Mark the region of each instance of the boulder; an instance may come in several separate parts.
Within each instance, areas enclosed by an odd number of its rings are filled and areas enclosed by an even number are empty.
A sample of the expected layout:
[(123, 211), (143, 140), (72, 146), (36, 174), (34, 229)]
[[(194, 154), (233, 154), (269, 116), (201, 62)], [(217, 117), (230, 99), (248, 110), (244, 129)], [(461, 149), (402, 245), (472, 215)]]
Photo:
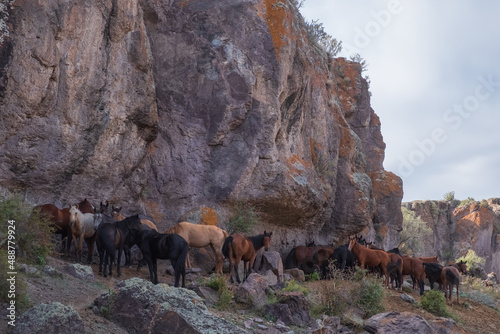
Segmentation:
[(72, 333), (79, 329), (81, 330), (85, 327), (83, 321), (77, 312), (70, 306), (66, 306), (58, 302), (54, 302), (47, 304), (39, 304), (29, 309), (17, 319), (16, 324), (12, 332), (14, 334), (24, 334), (29, 333), (52, 334)]
[(162, 284), (154, 285), (150, 282), (139, 278), (132, 278), (119, 283), (114, 291), (102, 295), (94, 301), (93, 309), (102, 315), (124, 328), (130, 333), (165, 333), (166, 328), (170, 333), (249, 333), (245, 330), (214, 315), (208, 310), (203, 301), (195, 292), (181, 288), (175, 288)]
[(266, 304), (267, 300), (266, 290), (269, 286), (265, 278), (260, 275), (255, 273), (251, 273), (243, 283), (237, 287), (235, 297), (236, 301), (256, 307), (261, 307)]
[[(277, 283), (282, 282), (283, 280), (283, 264), (281, 256), (279, 252), (275, 251), (267, 251), (263, 253), (259, 264), (256, 263), (257, 272), (266, 273), (270, 270), (276, 277)], [(270, 285), (274, 285), (271, 282)]]
[(70, 275), (77, 278), (82, 280), (94, 282), (95, 281), (95, 277), (93, 272), (92, 267), (83, 265), (77, 263), (73, 263), (65, 266), (64, 270)]
[(434, 328), (421, 316), (410, 312), (386, 312), (384, 313), (377, 314), (366, 320), (363, 327), (368, 333), (385, 334), (434, 334), (435, 332)]

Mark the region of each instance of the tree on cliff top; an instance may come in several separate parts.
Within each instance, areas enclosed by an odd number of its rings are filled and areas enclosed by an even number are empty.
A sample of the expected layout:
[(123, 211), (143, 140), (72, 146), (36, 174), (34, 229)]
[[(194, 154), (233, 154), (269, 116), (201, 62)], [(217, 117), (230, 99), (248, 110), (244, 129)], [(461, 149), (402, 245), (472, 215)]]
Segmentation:
[(432, 229), (427, 226), (426, 223), (419, 218), (415, 216), (414, 212), (402, 206), (403, 220), (403, 227), (402, 231), (400, 235), (401, 236), (400, 249), (404, 254), (411, 255), (419, 254), (422, 250), (424, 245), (422, 241), (432, 236)]

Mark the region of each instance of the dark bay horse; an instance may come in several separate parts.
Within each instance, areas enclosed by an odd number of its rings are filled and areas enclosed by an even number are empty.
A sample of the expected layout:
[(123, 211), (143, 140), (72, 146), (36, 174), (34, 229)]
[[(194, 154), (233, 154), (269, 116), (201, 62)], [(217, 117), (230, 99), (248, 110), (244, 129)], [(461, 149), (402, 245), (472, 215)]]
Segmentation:
[(284, 265), (284, 269), (298, 268), (304, 271), (304, 273), (309, 274), (313, 273), (315, 270), (319, 270), (318, 259), (318, 255), (314, 256), (318, 252), (320, 252), (320, 257), (324, 257), (328, 254), (332, 254), (334, 250), (334, 246), (324, 245), (319, 245), (317, 246), (296, 246), (290, 251), (285, 259)]
[(366, 247), (357, 242), (356, 238), (349, 238), (349, 245), (348, 249), (353, 251), (360, 263), (362, 269), (364, 269), (368, 266), (374, 267), (378, 267), (382, 270), (382, 274), (385, 275), (385, 283), (387, 288), (389, 288), (389, 277), (387, 271), (387, 266), (390, 262), (390, 258), (389, 254), (382, 250), (373, 250)]
[(162, 234), (150, 229), (148, 230), (141, 230), (137, 236), (137, 243), (143, 255), (143, 259), (147, 262), (149, 269), (151, 282), (154, 284), (158, 284), (157, 269), (157, 259), (170, 259), (172, 265), (175, 273), (175, 287), (179, 286), (180, 277), (182, 274), (182, 287), (185, 287), (185, 265), (189, 247), (187, 241), (177, 234)]
[(244, 235), (236, 233), (226, 238), (222, 248), (223, 255), (229, 259), (230, 263), (230, 280), (232, 284), (234, 282), (232, 272), (234, 267), (237, 282), (241, 284), (238, 271), (240, 261), (243, 260), (244, 264), (244, 279), (245, 281), (252, 269), (256, 256), (258, 250), (264, 247), (266, 251), (268, 250), (271, 242), (272, 232), (268, 233), (265, 230), (264, 233), (256, 236), (246, 237)]
[(121, 276), (120, 267), (121, 255), (125, 242), (129, 236), (134, 236), (133, 240), (137, 240), (137, 235), (141, 228), (141, 223), (138, 215), (135, 215), (118, 222), (101, 224), (98, 228), (96, 234), (96, 243), (98, 250), (100, 259), (99, 266), (99, 274), (101, 274), (105, 277), (107, 277), (107, 271), (108, 259), (109, 261), (109, 275), (112, 276), (112, 267), (115, 257), (115, 251), (118, 250), (117, 271), (117, 276)]
[(425, 269), (425, 273), (430, 283), (431, 289), (433, 289), (435, 283), (443, 284), (446, 301), (452, 304), (452, 295), (453, 287), (456, 286), (457, 290), (457, 303), (459, 303), (459, 292), (460, 274), (457, 268), (450, 266), (443, 267), (442, 265), (435, 263), (425, 263), (424, 261), (423, 265)]

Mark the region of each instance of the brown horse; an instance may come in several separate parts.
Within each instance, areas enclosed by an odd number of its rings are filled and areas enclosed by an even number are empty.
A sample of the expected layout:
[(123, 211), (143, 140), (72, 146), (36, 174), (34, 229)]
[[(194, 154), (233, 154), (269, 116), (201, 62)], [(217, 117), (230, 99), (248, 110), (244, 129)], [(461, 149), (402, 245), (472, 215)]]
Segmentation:
[(425, 270), (422, 264), (423, 263), (420, 259), (408, 257), (409, 256), (403, 256), (403, 268), (402, 275), (405, 276), (410, 275), (412, 279), (413, 285), (413, 289), (415, 289), (417, 282), (420, 290), (420, 295), (423, 295), (424, 289)]
[(45, 204), (37, 206), (33, 209), (32, 218), (34, 214), (35, 215), (39, 215), (44, 217), (49, 220), (52, 224), (53, 229), (55, 234), (61, 234), (61, 250), (64, 255), (69, 256), (72, 235), (71, 232), (69, 218), (70, 220), (69, 212), (69, 208), (60, 209), (56, 206), (52, 204)]
[(362, 245), (357, 242), (356, 238), (349, 238), (349, 245), (348, 249), (353, 251), (357, 257), (360, 263), (362, 269), (364, 269), (368, 266), (372, 267), (376, 267), (380, 266), (383, 275), (385, 275), (385, 283), (387, 288), (389, 288), (389, 277), (387, 271), (387, 266), (390, 262), (390, 258), (389, 254), (382, 250), (372, 250)]
[(434, 257), (419, 257), (418, 259), (424, 263), (439, 263), (438, 257), (436, 256), (432, 256)]
[[(164, 231), (165, 234), (169, 234), (174, 233), (179, 235), (185, 239), (188, 243), (189, 247), (202, 248), (208, 246), (212, 248), (216, 258), (216, 267), (215, 272), (220, 274), (224, 273), (222, 272), (224, 256), (222, 252), (222, 247), (225, 240), (229, 235), (226, 231), (216, 226), (210, 225), (204, 225), (194, 224), (187, 222), (181, 222)], [(189, 268), (189, 255), (187, 261)]]
[(222, 250), (225, 257), (229, 258), (230, 264), (230, 280), (232, 284), (234, 282), (232, 272), (234, 267), (237, 282), (241, 284), (238, 271), (240, 261), (243, 260), (244, 264), (244, 281), (248, 277), (253, 267), (256, 256), (258, 250), (264, 247), (266, 251), (268, 250), (271, 242), (272, 232), (268, 233), (265, 230), (264, 233), (260, 235), (249, 237), (245, 237), (244, 235), (236, 233), (226, 238)]
[(389, 256), (390, 260), (388, 264), (387, 265), (387, 273), (388, 273), (390, 277), (394, 277), (396, 281), (396, 288), (399, 288), (401, 292), (402, 290), (403, 274), (402, 275), (403, 269), (403, 261), (402, 257), (395, 253), (392, 253), (386, 252)]
[[(116, 207), (112, 206), (112, 216), (116, 221), (120, 221), (124, 219), (125, 219), (125, 217), (121, 212), (122, 207)], [(141, 219), (141, 223), (158, 232), (158, 229), (156, 225), (151, 221), (147, 219)]]
[(334, 246), (322, 245), (316, 246), (298, 246), (293, 248), (289, 253), (285, 259), (284, 265), (284, 269), (298, 268), (302, 270), (307, 274), (310, 274), (319, 268), (318, 260), (321, 260), (322, 265), (326, 261), (325, 257), (332, 254), (335, 248)]
[(457, 303), (459, 303), (459, 292), (460, 274), (457, 268), (453, 266), (448, 266), (444, 267), (439, 264), (435, 263), (422, 263), (425, 270), (425, 273), (430, 283), (431, 289), (433, 289), (434, 283), (438, 283), (443, 285), (445, 296), (447, 303), (452, 304), (452, 295), (453, 287), (456, 286), (457, 292)]

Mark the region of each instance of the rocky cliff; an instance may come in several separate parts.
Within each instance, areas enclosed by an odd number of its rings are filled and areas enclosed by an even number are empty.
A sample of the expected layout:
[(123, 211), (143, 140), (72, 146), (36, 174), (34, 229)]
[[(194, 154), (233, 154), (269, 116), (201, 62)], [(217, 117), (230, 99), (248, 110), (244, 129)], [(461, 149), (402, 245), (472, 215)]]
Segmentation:
[(371, 107), (367, 82), (362, 77), (360, 64), (340, 58), (332, 59), (308, 37), (303, 20), (296, 8), (287, 1), (267, 0), (225, 0), (208, 2), (203, 0), (114, 0), (69, 2), (49, 0), (15, 0), (5, 15), (9, 34), (3, 38), (0, 59), (0, 191), (4, 194), (20, 191), (33, 204), (52, 202), (60, 206), (76, 202), (86, 197), (96, 204), (103, 199), (123, 206), (128, 213), (139, 212), (155, 219), (161, 228), (171, 225), (185, 212), (200, 206), (215, 208), (222, 225), (237, 203), (255, 207), (260, 214), (264, 227), (275, 231), (283, 249), (312, 240), (319, 242), (345, 241), (347, 236), (368, 227), (379, 245), (391, 247), (397, 244), (401, 221), (402, 182), (400, 178), (383, 169), (384, 148), (379, 119)]
[(450, 261), (466, 255), (470, 248), (479, 256), (486, 260), (484, 267), (486, 273), (493, 271), (497, 273), (500, 272), (500, 199), (496, 198), (487, 200), (460, 205), (458, 201), (419, 201), (403, 203), (405, 207), (411, 210), (432, 228), (434, 237), (425, 241), (425, 253), (421, 256), (432, 256), (437, 255), (442, 261)]

